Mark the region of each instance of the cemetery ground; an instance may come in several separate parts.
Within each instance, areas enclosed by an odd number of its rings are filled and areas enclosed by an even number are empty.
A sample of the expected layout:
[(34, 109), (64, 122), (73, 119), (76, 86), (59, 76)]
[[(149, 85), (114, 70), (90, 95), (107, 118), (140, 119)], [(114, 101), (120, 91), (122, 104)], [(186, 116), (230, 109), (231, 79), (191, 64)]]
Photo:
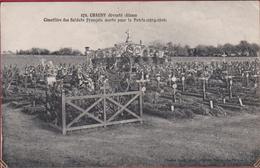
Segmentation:
[(193, 165), (251, 165), (255, 162), (256, 158), (260, 156), (260, 107), (252, 108), (252, 112), (243, 110), (230, 113), (226, 116), (217, 117), (209, 116), (196, 115), (191, 119), (166, 119), (155, 116), (144, 114), (144, 124), (135, 123), (98, 128), (72, 132), (65, 136), (50, 127), (35, 115), (29, 115), (21, 112), (21, 108), (14, 108), (7, 104), (2, 105), (3, 117), (3, 134), (4, 140), (3, 145), (4, 159), (11, 168), (16, 167), (61, 167), (66, 165), (66, 167), (100, 167), (123, 166), (141, 166), (176, 165), (174, 166)]

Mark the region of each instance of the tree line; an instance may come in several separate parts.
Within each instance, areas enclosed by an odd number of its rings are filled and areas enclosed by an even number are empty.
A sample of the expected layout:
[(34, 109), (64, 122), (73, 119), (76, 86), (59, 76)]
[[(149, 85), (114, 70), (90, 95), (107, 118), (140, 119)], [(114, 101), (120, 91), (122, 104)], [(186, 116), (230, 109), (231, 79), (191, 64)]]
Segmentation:
[[(254, 43), (250, 43), (244, 40), (239, 43), (240, 44), (235, 45), (228, 43), (221, 45), (214, 46), (210, 45), (199, 45), (192, 49), (189, 45), (174, 44), (170, 42), (163, 44), (159, 42), (154, 42), (149, 45), (149, 48), (155, 48), (153, 49), (164, 51), (165, 55), (171, 57), (181, 56), (182, 57), (205, 57), (209, 56), (218, 57), (232, 57), (232, 56), (236, 57), (245, 56), (252, 57), (256, 57), (260, 50), (260, 46), (258, 44)], [(82, 52), (76, 49), (68, 48), (62, 48), (56, 51), (51, 51), (47, 49), (39, 48), (32, 48), (28, 50), (22, 50), (16, 51), (17, 56), (18, 55), (70, 55), (79, 56), (84, 55)]]
[(68, 48), (64, 47), (66, 48), (60, 48), (60, 49), (56, 51), (52, 51), (52, 53), (50, 50), (41, 48), (33, 48), (26, 50), (17, 50), (16, 53), (18, 55), (70, 55), (79, 56), (83, 55), (82, 52), (76, 49)]
[(240, 41), (240, 43), (236, 45), (231, 44), (227, 43), (223, 45), (217, 45), (216, 47), (211, 45), (199, 45), (194, 48), (192, 48), (188, 45), (174, 44), (171, 42), (169, 42), (165, 44), (163, 44), (157, 41), (151, 44), (150, 47), (155, 48), (158, 50), (163, 50), (167, 56), (171, 57), (180, 56), (184, 56), (188, 57), (188, 56), (192, 57), (194, 56), (203, 57), (211, 56), (218, 57), (225, 56), (230, 57), (234, 56), (238, 57), (241, 56), (256, 57), (258, 52), (260, 51), (260, 47), (258, 44), (254, 43), (249, 43), (246, 41)]

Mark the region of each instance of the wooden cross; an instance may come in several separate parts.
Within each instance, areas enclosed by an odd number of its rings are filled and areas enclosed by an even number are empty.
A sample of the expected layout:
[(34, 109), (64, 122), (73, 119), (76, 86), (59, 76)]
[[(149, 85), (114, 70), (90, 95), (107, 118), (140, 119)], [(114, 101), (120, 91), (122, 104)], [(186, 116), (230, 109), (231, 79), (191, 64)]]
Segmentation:
[(227, 84), (229, 92), (229, 98), (232, 98), (233, 94), (232, 96), (232, 90), (233, 80), (232, 80), (234, 76), (228, 75), (230, 76), (225, 76), (226, 80), (227, 80), (228, 84)]
[(103, 94), (106, 94), (106, 89), (107, 87), (108, 89), (107, 84), (108, 79), (105, 79), (104, 81), (104, 85), (101, 87), (99, 88), (103, 89)]
[(206, 78), (204, 77), (200, 77), (202, 78), (198, 78), (203, 81), (203, 100), (207, 99), (206, 98)]
[(172, 79), (172, 75), (169, 75), (169, 78), (168, 78), (170, 86), (171, 86), (172, 82), (171, 77)]
[(127, 36), (126, 38), (126, 42), (127, 44), (130, 40), (130, 33), (129, 29), (125, 32)]
[(260, 75), (258, 74), (252, 76), (255, 78), (255, 88), (259, 87), (258, 86), (259, 80)]
[(185, 89), (185, 76), (183, 76), (181, 77), (182, 85), (182, 90), (184, 93)]
[(159, 90), (160, 86), (160, 82), (161, 78), (159, 75), (156, 77), (157, 81), (157, 87)]
[(144, 74), (142, 71), (142, 75), (140, 80), (136, 80), (137, 83), (139, 83), (139, 90), (144, 92), (146, 88), (144, 88), (146, 87), (142, 88), (142, 85), (146, 84), (144, 83), (151, 81), (148, 79), (144, 79)]
[(177, 102), (176, 101), (176, 94), (177, 84), (175, 83), (172, 85), (173, 89), (173, 103)]
[(251, 71), (245, 71), (246, 75), (246, 85), (248, 88), (249, 82), (249, 72)]
[[(143, 97), (142, 97), (144, 92), (146, 91), (146, 88), (141, 86), (145, 84), (144, 83), (151, 81), (148, 79), (144, 79), (144, 74), (142, 71), (142, 75), (140, 80), (136, 80), (137, 83), (139, 83), (139, 91), (141, 91), (139, 102), (140, 104), (139, 103), (140, 109), (140, 116), (144, 115), (143, 114)], [(141, 122), (142, 124), (142, 121)]]

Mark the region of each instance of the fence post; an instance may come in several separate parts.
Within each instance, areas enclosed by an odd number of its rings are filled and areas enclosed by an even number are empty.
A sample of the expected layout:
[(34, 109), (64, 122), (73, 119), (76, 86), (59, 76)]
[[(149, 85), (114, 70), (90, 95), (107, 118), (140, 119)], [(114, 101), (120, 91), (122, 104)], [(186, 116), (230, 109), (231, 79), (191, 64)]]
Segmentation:
[(139, 108), (140, 106), (140, 122), (143, 123), (143, 118), (142, 120), (143, 114), (143, 97), (142, 99), (143, 93), (141, 83), (139, 85), (139, 92), (140, 90), (139, 96), (140, 100), (139, 98), (140, 103), (139, 101), (140, 105)]
[(232, 81), (232, 76), (229, 81), (229, 98), (231, 99), (233, 97), (232, 92), (232, 86), (233, 82)]
[(36, 80), (37, 79), (33, 80), (34, 89), (33, 92), (34, 90), (33, 96), (34, 94), (34, 98), (32, 104), (33, 102), (33, 113), (35, 113), (36, 109), (35, 110), (36, 104)]
[(243, 103), (241, 98), (239, 96), (238, 98), (240, 106), (243, 106), (241, 107), (245, 106)]
[(45, 96), (46, 96), (45, 99), (46, 103), (45, 104), (46, 111), (48, 112), (49, 108), (48, 110), (48, 101), (49, 97), (48, 92), (48, 85), (46, 85)]
[(62, 131), (63, 135), (66, 135), (66, 115), (65, 102), (66, 104), (65, 99), (65, 94), (63, 89), (62, 92), (62, 96), (61, 94), (62, 98)]
[(246, 77), (246, 87), (250, 86), (249, 85), (249, 72), (247, 70)]
[(210, 108), (213, 109), (214, 107), (213, 102), (214, 101), (210, 100)]
[(105, 87), (106, 83), (104, 83), (103, 94), (103, 110), (104, 122), (104, 126), (105, 128), (107, 124), (106, 121), (107, 123), (106, 119), (107, 121), (106, 110), (106, 85)]
[(26, 85), (28, 85), (27, 81), (28, 83), (27, 76), (26, 74), (25, 79), (25, 89), (27, 94), (27, 90), (28, 86)]
[(207, 99), (206, 98), (206, 88), (205, 84), (206, 86), (205, 79), (206, 78), (201, 79), (203, 80), (203, 100)]

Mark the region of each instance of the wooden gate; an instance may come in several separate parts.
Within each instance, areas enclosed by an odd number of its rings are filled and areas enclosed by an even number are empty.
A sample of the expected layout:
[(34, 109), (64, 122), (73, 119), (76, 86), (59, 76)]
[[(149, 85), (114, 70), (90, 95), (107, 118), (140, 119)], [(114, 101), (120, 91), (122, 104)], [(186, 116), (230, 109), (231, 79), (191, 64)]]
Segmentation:
[[(65, 135), (67, 131), (79, 130), (82, 129), (100, 127), (105, 127), (109, 125), (136, 122), (138, 121), (142, 123), (143, 108), (142, 91), (128, 91), (130, 92), (109, 93), (105, 93), (96, 95), (78, 96), (74, 96), (66, 97), (63, 91), (61, 99), (62, 103), (62, 107), (61, 111), (62, 115), (61, 128), (63, 134)], [(88, 103), (86, 108), (81, 107), (77, 102), (82, 101)], [(124, 97), (124, 101), (118, 101)], [(86, 122), (86, 120), (93, 120), (90, 122)], [(71, 108), (73, 108), (73, 112), (70, 111)], [(77, 111), (75, 114), (75, 110)]]

